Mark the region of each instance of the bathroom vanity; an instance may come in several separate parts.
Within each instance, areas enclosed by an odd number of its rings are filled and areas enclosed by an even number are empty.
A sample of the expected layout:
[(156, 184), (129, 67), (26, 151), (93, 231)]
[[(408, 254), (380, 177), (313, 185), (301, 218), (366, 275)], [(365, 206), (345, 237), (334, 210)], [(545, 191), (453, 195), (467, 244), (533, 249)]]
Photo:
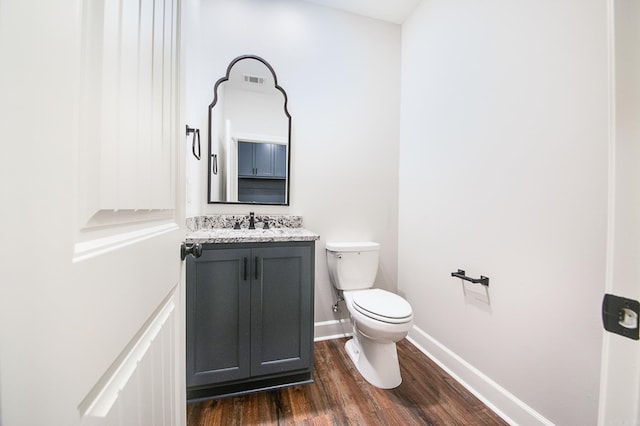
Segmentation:
[[(201, 243), (203, 249), (200, 258), (187, 257), (186, 286), (187, 399), (191, 401), (242, 394), (249, 392), (312, 382), (313, 352), (314, 242), (320, 237), (301, 227), (278, 227), (277, 220), (271, 219), (271, 229), (246, 229), (245, 216), (223, 218), (226, 223), (220, 228), (201, 227), (189, 233), (186, 240), (188, 244)], [(232, 224), (241, 223), (241, 229), (233, 229)], [(257, 215), (256, 219), (259, 223), (263, 218)]]
[[(187, 219), (188, 232), (182, 254), (186, 259), (186, 374), (187, 400), (194, 401), (312, 382), (313, 365), (314, 281), (315, 242), (320, 237), (302, 227), (302, 218), (298, 216), (255, 216), (252, 212), (249, 216), (237, 215), (200, 216)], [(291, 134), (291, 117), (287, 108), (287, 94), (278, 83), (274, 69), (264, 59), (254, 55), (242, 55), (232, 60), (225, 74), (214, 84), (214, 97), (208, 108), (208, 204), (289, 205)]]

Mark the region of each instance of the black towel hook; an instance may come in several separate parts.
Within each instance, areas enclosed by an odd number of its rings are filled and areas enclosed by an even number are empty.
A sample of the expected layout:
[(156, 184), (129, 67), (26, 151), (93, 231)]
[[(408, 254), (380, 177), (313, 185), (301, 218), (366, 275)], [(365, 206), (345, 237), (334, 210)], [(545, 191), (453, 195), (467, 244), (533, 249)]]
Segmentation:
[[(199, 129), (194, 128), (190, 128), (187, 124), (186, 127), (186, 135), (189, 136), (189, 134), (193, 133), (192, 148), (192, 152), (194, 156), (197, 160), (200, 160), (201, 156), (201, 149), (200, 136)], [(197, 155), (196, 152), (196, 135), (197, 137)]]

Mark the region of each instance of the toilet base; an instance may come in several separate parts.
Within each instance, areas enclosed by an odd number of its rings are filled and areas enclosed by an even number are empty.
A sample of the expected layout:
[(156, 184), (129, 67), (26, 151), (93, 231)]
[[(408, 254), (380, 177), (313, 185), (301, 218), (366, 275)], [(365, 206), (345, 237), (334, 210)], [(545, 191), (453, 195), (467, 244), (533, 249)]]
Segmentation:
[(379, 343), (360, 335), (356, 335), (345, 343), (345, 348), (350, 358), (361, 375), (371, 384), (379, 388), (387, 389), (391, 389), (400, 385), (402, 381), (395, 342), (387, 343)]

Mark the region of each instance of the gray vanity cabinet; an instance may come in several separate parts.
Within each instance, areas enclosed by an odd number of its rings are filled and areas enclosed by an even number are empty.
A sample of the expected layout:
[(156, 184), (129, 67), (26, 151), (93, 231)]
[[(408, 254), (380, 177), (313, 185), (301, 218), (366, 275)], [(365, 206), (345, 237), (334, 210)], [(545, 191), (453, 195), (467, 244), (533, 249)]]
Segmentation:
[(187, 321), (187, 396), (190, 401), (310, 382), (313, 359), (313, 274), (314, 242), (275, 243), (205, 244), (201, 258), (188, 258), (186, 299)]

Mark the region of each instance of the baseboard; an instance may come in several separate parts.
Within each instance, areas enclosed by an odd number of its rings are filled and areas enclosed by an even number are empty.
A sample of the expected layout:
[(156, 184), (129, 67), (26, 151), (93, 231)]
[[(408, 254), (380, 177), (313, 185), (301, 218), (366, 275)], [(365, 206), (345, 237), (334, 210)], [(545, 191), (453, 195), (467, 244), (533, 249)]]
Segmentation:
[(314, 341), (320, 341), (352, 336), (352, 327), (349, 319), (340, 319), (338, 320), (333, 320), (314, 323)]
[(498, 415), (511, 425), (536, 425), (553, 426), (553, 423), (522, 401), (449, 349), (419, 328), (414, 326), (406, 338), (417, 348), (436, 363)]

